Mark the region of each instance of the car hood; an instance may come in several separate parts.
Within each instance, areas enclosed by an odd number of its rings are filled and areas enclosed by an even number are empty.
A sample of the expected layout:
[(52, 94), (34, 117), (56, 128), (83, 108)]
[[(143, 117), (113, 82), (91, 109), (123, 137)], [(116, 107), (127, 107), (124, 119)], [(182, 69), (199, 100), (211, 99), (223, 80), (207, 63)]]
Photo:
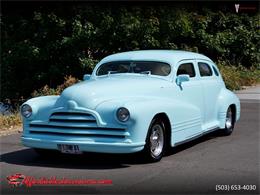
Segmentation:
[(100, 104), (105, 101), (113, 100), (118, 99), (122, 100), (122, 103), (132, 98), (141, 97), (146, 97), (151, 96), (153, 97), (161, 95), (160, 90), (168, 86), (172, 85), (172, 82), (164, 79), (151, 76), (147, 75), (133, 76), (121, 76), (111, 75), (109, 76), (81, 82), (65, 89), (62, 93), (60, 97), (56, 102), (55, 107), (65, 107), (68, 101), (73, 101), (77, 106), (86, 108), (90, 109), (94, 109)]

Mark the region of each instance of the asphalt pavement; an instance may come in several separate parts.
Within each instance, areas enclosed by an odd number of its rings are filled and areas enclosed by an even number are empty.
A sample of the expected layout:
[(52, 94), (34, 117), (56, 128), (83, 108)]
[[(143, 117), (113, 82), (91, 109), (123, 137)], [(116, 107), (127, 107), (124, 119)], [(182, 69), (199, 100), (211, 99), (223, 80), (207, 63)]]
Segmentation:
[(241, 99), (240, 100), (244, 102), (245, 100), (248, 101), (253, 100), (251, 101), (260, 100), (260, 85), (258, 85), (254, 87), (250, 87), (246, 89), (242, 90), (236, 92), (237, 96)]
[[(230, 194), (259, 194), (259, 131), (260, 91), (259, 86), (249, 91), (251, 95), (244, 93), (240, 96), (241, 102), (241, 118), (237, 124), (233, 133), (231, 136), (222, 136), (219, 132), (214, 132), (191, 142), (174, 148), (158, 163), (145, 163), (142, 159), (140, 155), (132, 154), (125, 155), (97, 154), (90, 153), (82, 155), (58, 155), (47, 158), (40, 157), (31, 149), (22, 146), (20, 142), (20, 134), (15, 134), (7, 136), (1, 137), (1, 194), (61, 194), (102, 194), (201, 194), (221, 194), (225, 193)], [(27, 187), (25, 186), (13, 187), (7, 183), (6, 177), (14, 174), (19, 173), (36, 178), (49, 178), (54, 177), (58, 178), (79, 179), (111, 180), (112, 184), (103, 185), (99, 184), (75, 186), (49, 186), (47, 185)], [(256, 189), (247, 189), (256, 186)], [(219, 191), (215, 191), (217, 186)]]

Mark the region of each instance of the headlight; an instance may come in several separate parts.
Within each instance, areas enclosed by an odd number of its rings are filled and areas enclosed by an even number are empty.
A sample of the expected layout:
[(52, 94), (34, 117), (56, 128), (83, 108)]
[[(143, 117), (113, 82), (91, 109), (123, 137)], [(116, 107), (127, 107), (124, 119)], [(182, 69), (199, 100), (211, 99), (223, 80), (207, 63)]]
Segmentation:
[(27, 105), (29, 104), (24, 104), (21, 109), (21, 113), (25, 118), (29, 118), (32, 114), (32, 110), (31, 106)]
[(122, 107), (118, 109), (117, 112), (117, 116), (118, 120), (122, 122), (127, 122), (125, 121), (129, 120), (130, 116), (130, 114), (128, 110), (129, 109), (127, 109), (123, 107)]

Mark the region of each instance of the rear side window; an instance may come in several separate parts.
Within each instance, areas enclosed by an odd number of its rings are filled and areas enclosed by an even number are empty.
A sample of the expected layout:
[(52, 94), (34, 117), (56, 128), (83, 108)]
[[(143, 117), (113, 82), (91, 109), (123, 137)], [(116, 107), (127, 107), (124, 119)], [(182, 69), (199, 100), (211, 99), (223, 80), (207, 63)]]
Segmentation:
[(199, 62), (198, 65), (200, 73), (200, 74), (202, 77), (207, 76), (212, 76), (212, 71), (210, 67), (207, 63)]
[(194, 67), (192, 63), (184, 63), (186, 64), (181, 64), (178, 69), (177, 74), (177, 76), (183, 74), (187, 74), (191, 77), (195, 77), (195, 72)]
[(212, 65), (213, 69), (213, 70), (216, 76), (219, 76), (219, 73), (217, 69), (213, 66)]

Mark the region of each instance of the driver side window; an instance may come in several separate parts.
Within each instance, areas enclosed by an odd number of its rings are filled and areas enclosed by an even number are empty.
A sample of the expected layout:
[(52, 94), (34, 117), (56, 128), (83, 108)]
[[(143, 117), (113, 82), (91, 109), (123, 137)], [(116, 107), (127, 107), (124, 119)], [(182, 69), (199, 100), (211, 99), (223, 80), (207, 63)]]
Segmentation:
[(191, 63), (184, 63), (186, 64), (181, 64), (178, 69), (177, 74), (177, 76), (183, 74), (187, 74), (191, 77), (195, 77), (195, 72), (194, 65)]

